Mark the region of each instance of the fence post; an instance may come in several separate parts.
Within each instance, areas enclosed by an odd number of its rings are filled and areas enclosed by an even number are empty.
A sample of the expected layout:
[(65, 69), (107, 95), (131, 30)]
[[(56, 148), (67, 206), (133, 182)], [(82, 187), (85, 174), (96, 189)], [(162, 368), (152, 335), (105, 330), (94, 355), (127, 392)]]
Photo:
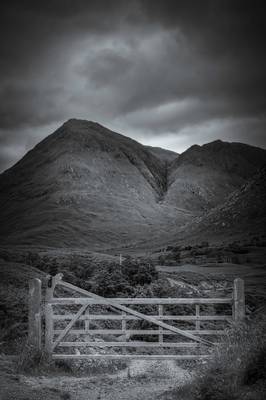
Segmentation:
[(41, 350), (41, 280), (37, 278), (30, 280), (29, 285), (29, 302), (28, 325), (28, 338), (29, 344), (33, 346), (37, 350)]
[(239, 278), (238, 278), (234, 280), (233, 297), (233, 313), (234, 321), (239, 322), (243, 321), (245, 317), (245, 299), (244, 284), (244, 280)]

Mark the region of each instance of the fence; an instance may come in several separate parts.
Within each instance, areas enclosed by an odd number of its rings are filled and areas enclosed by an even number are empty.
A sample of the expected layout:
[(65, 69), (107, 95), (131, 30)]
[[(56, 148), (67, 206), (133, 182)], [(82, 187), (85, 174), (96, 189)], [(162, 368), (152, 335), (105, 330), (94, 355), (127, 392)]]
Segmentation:
[[(217, 343), (210, 338), (216, 338), (226, 333), (225, 329), (214, 328), (210, 329), (203, 326), (207, 322), (214, 324), (233, 321), (238, 322), (242, 321), (245, 316), (244, 282), (240, 279), (235, 279), (232, 296), (225, 298), (104, 298), (80, 288), (62, 280), (62, 274), (59, 274), (49, 280), (46, 291), (44, 311), (45, 333), (45, 349), (54, 359), (89, 358), (131, 359), (135, 358), (156, 359), (196, 359), (209, 357), (208, 349)], [(29, 342), (39, 350), (42, 346), (41, 289), (41, 280), (35, 279), (30, 282), (29, 311)], [(218, 305), (230, 305), (231, 314), (202, 315), (201, 307)], [(170, 306), (175, 309), (179, 306), (195, 306), (195, 313), (191, 315), (177, 315), (164, 310)], [(157, 314), (143, 313), (131, 307), (149, 306), (157, 309)], [(137, 323), (141, 322), (149, 325), (148, 329), (129, 326), (132, 322)], [(194, 329), (189, 329), (168, 323), (194, 324)], [(167, 350), (167, 354), (150, 354), (154, 349)], [(55, 288), (61, 288), (64, 297), (55, 297)], [(116, 323), (120, 325), (110, 329), (107, 324)], [(140, 348), (147, 349), (143, 354), (136, 353)], [(81, 349), (89, 349), (90, 353), (80, 353)], [(175, 354), (180, 350), (186, 350), (186, 354)], [(65, 297), (68, 291), (72, 291), (70, 297)], [(111, 349), (112, 353), (106, 353), (106, 348)], [(129, 354), (125, 354), (126, 348), (131, 350)], [(150, 339), (143, 341), (143, 336)], [(70, 349), (67, 354), (64, 349)], [(135, 337), (142, 338), (135, 341)], [(98, 325), (104, 322), (104, 326)]]

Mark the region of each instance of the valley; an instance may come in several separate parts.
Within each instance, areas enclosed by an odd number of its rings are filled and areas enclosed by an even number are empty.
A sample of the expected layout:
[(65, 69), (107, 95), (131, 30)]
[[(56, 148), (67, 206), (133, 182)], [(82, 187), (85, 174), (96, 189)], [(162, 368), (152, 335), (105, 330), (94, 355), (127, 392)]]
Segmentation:
[[(266, 302), (266, 209), (266, 178), (265, 174), (266, 150), (242, 144), (217, 141), (200, 146), (193, 146), (181, 154), (146, 146), (117, 133), (113, 132), (94, 122), (79, 120), (69, 120), (25, 155), (18, 163), (0, 175), (0, 351), (3, 356), (0, 363), (4, 365), (4, 373), (0, 376), (9, 395), (14, 394), (19, 398), (17, 380), (22, 388), (21, 398), (38, 399), (44, 395), (56, 399), (74, 399), (78, 389), (79, 399), (90, 395), (94, 398), (122, 398), (125, 386), (132, 399), (153, 398), (171, 398), (173, 377), (168, 376), (171, 370), (175, 375), (174, 379), (183, 379), (185, 372), (180, 365), (164, 364), (159, 371), (166, 369), (165, 376), (159, 376), (156, 366), (149, 367), (145, 364), (139, 376), (129, 378), (124, 367), (111, 377), (98, 364), (88, 372), (91, 376), (80, 383), (80, 364), (75, 372), (56, 369), (54, 381), (51, 376), (51, 367), (41, 373), (38, 369), (36, 378), (16, 371), (12, 358), (27, 341), (28, 321), (28, 281), (37, 276), (46, 287), (49, 276), (61, 272), (67, 282), (106, 297), (188, 297), (231, 296), (233, 280), (240, 276), (245, 282), (247, 319), (264, 309)], [(11, 388), (12, 378), (16, 385), (13, 394)], [(59, 382), (65, 381), (65, 391), (60, 387)], [(195, 364), (183, 366), (187, 369), (195, 368)], [(104, 382), (103, 390), (98, 390), (100, 383)]]

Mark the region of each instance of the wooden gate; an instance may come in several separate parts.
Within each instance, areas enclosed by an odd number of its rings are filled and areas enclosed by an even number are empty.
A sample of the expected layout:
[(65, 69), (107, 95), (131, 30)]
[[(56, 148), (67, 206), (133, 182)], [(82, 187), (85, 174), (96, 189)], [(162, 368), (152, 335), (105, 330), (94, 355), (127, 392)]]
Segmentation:
[[(89, 358), (122, 359), (175, 359), (179, 360), (208, 358), (212, 347), (216, 344), (219, 336), (226, 334), (226, 326), (233, 321), (239, 322), (245, 318), (244, 282), (240, 279), (235, 280), (232, 296), (227, 298), (105, 298), (75, 286), (62, 280), (62, 274), (59, 274), (49, 280), (46, 291), (44, 311), (45, 323), (45, 350), (55, 359)], [(35, 279), (30, 285), (29, 338), (30, 342), (37, 347), (41, 348), (41, 334), (40, 301), (41, 285), (39, 280)], [(223, 310), (227, 306), (230, 311), (222, 314), (215, 312), (215, 306)], [(140, 307), (149, 307), (152, 313), (138, 311)], [(176, 313), (178, 308), (182, 307), (182, 316)], [(186, 305), (189, 309), (189, 314), (183, 313)], [(210, 310), (205, 310), (211, 307), (214, 315), (210, 315)], [(191, 314), (192, 306), (196, 311)], [(157, 354), (153, 354), (153, 350), (157, 350)]]

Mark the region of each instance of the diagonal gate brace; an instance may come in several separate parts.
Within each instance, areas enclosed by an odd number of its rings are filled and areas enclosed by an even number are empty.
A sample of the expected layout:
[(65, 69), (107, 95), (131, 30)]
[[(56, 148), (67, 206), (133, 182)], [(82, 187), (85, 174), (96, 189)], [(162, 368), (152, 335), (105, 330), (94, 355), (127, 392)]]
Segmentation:
[[(110, 306), (147, 321), (152, 323), (167, 330), (186, 337), (197, 342), (201, 343), (205, 345), (211, 346), (214, 344), (210, 341), (206, 340), (184, 331), (180, 329), (158, 320), (152, 317), (131, 309), (125, 306), (114, 300), (107, 300), (103, 297), (87, 291), (83, 289), (77, 287), (67, 282), (66, 282), (60, 280), (56, 283), (69, 289), (74, 290), (86, 296), (97, 300), (101, 300), (101, 303)], [(74, 324), (86, 309), (90, 305), (89, 304), (84, 304), (75, 316), (56, 340), (53, 345), (53, 349), (57, 346), (70, 330)]]

